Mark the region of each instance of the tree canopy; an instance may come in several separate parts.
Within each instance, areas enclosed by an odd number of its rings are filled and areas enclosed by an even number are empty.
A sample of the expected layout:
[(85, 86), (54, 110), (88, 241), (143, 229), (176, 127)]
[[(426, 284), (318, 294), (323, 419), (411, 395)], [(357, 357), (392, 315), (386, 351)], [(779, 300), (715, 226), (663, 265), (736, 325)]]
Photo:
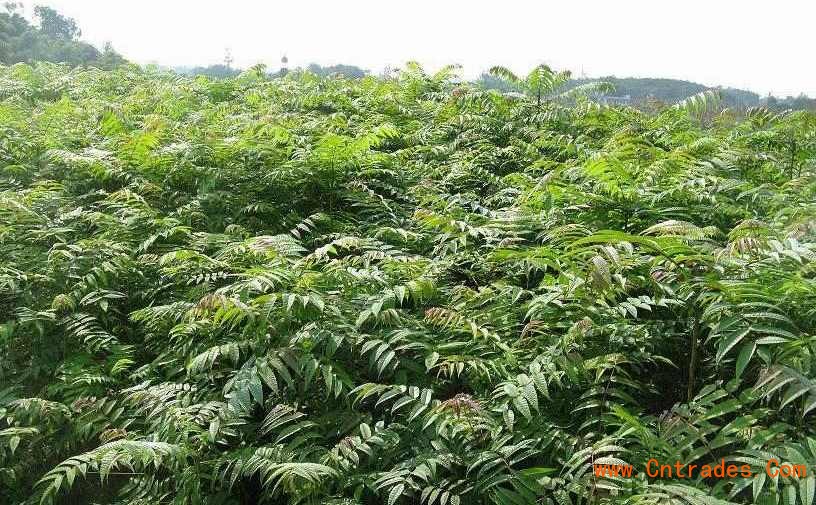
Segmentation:
[(6, 12), (0, 12), (0, 63), (8, 65), (21, 62), (30, 63), (37, 61), (46, 61), (58, 63), (66, 63), (72, 66), (89, 65), (107, 69), (111, 69), (126, 63), (125, 59), (115, 51), (111, 44), (106, 44), (102, 52), (90, 44), (79, 40), (81, 32), (75, 20), (67, 17), (47, 6), (36, 6), (34, 10), (35, 18), (39, 21), (39, 26), (34, 26), (20, 14), (18, 4), (14, 2), (5, 2)]

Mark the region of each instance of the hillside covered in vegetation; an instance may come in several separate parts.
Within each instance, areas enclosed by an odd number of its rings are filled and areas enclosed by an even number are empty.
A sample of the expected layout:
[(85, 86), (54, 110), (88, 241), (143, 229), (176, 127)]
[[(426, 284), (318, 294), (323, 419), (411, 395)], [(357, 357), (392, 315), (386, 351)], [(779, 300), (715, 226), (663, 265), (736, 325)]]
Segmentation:
[[(713, 88), (699, 83), (677, 79), (647, 77), (643, 78), (606, 76), (599, 79), (614, 85), (614, 102), (648, 109), (652, 102), (661, 102), (665, 104), (673, 104), (705, 91), (718, 90), (723, 104), (731, 108), (744, 110), (748, 108), (761, 106), (776, 111), (783, 111), (788, 109), (816, 111), (816, 99), (804, 95), (781, 97), (770, 96), (762, 97), (755, 92), (736, 88)], [(508, 83), (485, 72), (476, 82), (489, 89), (509, 90), (513, 88)], [(592, 81), (594, 79), (582, 78), (573, 78), (567, 83), (566, 87), (577, 87)]]
[[(259, 68), (219, 82), (127, 68), (114, 71), (20, 64), (0, 68), (0, 504), (423, 504), (813, 504), (816, 484), (816, 116), (807, 112), (779, 113), (754, 108), (745, 115), (717, 109), (704, 94), (655, 112), (595, 104), (583, 97), (605, 86), (591, 83), (564, 92), (568, 76), (540, 66), (524, 77), (493, 69), (517, 91), (507, 94), (452, 80), (454, 68), (430, 75), (413, 63), (392, 78), (324, 78), (303, 72), (271, 80)], [(690, 468), (722, 462), (748, 467), (733, 477), (704, 476)], [(812, 469), (806, 476), (768, 475), (770, 460)], [(693, 475), (649, 475), (646, 464), (653, 459)], [(599, 465), (633, 465), (633, 477), (596, 472)]]

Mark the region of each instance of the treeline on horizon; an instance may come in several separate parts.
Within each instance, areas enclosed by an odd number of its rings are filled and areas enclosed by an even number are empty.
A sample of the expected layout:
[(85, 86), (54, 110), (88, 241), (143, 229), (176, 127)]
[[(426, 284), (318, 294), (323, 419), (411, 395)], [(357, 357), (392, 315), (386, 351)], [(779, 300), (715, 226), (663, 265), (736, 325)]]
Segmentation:
[[(685, 80), (662, 78), (646, 78), (605, 76), (599, 80), (611, 83), (615, 89), (612, 99), (616, 103), (624, 103), (636, 106), (647, 105), (651, 102), (673, 104), (692, 96), (715, 88)], [(751, 91), (734, 88), (719, 88), (724, 106), (741, 109), (760, 106), (775, 110), (816, 110), (816, 100), (804, 94), (782, 98), (773, 96), (763, 96)], [(304, 68), (299, 67), (288, 71), (307, 71), (322, 77), (336, 74), (349, 78), (359, 78), (372, 74), (369, 70), (353, 65), (340, 64), (327, 66), (312, 63)], [(181, 67), (174, 67), (170, 70), (189, 76), (199, 75), (217, 79), (233, 78), (239, 75), (245, 70), (222, 64), (209, 65), (211, 66)], [(487, 89), (497, 89), (503, 91), (511, 91), (512, 85), (485, 72), (475, 81)], [(581, 78), (574, 78), (567, 83), (566, 88), (571, 89), (599, 79)], [(286, 72), (286, 69), (278, 69), (268, 75), (279, 76)]]
[[(129, 62), (108, 43), (101, 51), (92, 45), (80, 40), (81, 32), (76, 21), (49, 7), (35, 6), (34, 14), (39, 26), (32, 25), (21, 13), (22, 4), (15, 2), (4, 2), (5, 12), (0, 14), (0, 63), (8, 65), (16, 63), (31, 63), (38, 61), (66, 63), (72, 66), (92, 66), (104, 69), (112, 69)], [(609, 76), (601, 78), (616, 88), (610, 101), (641, 107), (662, 103), (673, 104), (712, 88), (698, 83), (676, 79), (654, 78), (624, 78)], [(751, 91), (732, 88), (720, 88), (720, 94), (724, 106), (740, 109), (761, 106), (774, 110), (816, 110), (816, 100), (803, 94), (781, 98), (771, 96), (763, 97)], [(289, 71), (307, 71), (323, 77), (336, 74), (351, 78), (360, 78), (370, 74), (369, 70), (351, 64), (340, 64), (325, 66), (313, 63), (303, 68), (288, 69), (282, 68), (268, 74), (273, 77), (280, 76)], [(204, 76), (216, 79), (237, 77), (244, 69), (233, 67), (228, 63), (205, 66), (180, 66), (164, 69), (188, 76)], [(509, 84), (485, 72), (475, 81), (486, 88), (509, 91)], [(565, 87), (569, 89), (588, 83), (590, 79), (578, 78), (569, 81)]]
[(22, 4), (17, 2), (6, 2), (2, 5), (6, 12), (0, 12), (0, 63), (7, 65), (18, 63), (31, 63), (39, 61), (66, 63), (72, 66), (86, 65), (106, 69), (113, 69), (128, 62), (123, 56), (116, 52), (109, 42), (101, 51), (89, 43), (80, 40), (81, 31), (76, 21), (47, 6), (36, 6), (33, 12), (39, 26), (32, 25), (22, 14)]

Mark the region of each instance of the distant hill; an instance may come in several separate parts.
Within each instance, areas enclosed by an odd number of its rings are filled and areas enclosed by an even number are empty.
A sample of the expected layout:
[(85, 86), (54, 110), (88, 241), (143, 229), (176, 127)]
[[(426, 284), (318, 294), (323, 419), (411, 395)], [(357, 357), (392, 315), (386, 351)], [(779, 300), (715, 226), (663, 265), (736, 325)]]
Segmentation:
[[(615, 87), (615, 97), (628, 97), (632, 104), (636, 105), (650, 99), (668, 103), (675, 103), (712, 88), (693, 82), (683, 80), (660, 78), (619, 78), (611, 76), (596, 79), (611, 82)], [(762, 98), (756, 93), (745, 90), (733, 88), (719, 88), (725, 105), (734, 108), (745, 108), (762, 105)], [(590, 81), (590, 79), (575, 79), (569, 85), (574, 86)]]
[[(601, 80), (611, 82), (615, 87), (615, 97), (629, 97), (633, 104), (651, 99), (667, 103), (675, 103), (712, 88), (696, 83), (683, 80), (659, 78), (619, 78), (611, 76), (592, 80)], [(722, 88), (721, 93), (725, 104), (730, 107), (744, 108), (759, 105), (761, 101), (759, 94), (744, 90), (731, 88)], [(573, 86), (591, 81), (589, 79), (577, 79), (569, 83)]]
[[(676, 103), (698, 93), (712, 89), (720, 89), (725, 106), (735, 108), (744, 108), (763, 105), (775, 109), (789, 109), (816, 110), (816, 99), (805, 96), (781, 98), (773, 97), (762, 97), (758, 94), (750, 91), (733, 88), (713, 88), (697, 83), (683, 80), (659, 78), (622, 78), (611, 76), (588, 79), (572, 79), (564, 88), (569, 89), (585, 83), (600, 80), (612, 83), (615, 87), (614, 96), (608, 98), (609, 102), (628, 104), (636, 106), (651, 100), (662, 102), (669, 104)], [(510, 90), (508, 85), (503, 81), (488, 74), (482, 74), (477, 82), (490, 89)]]

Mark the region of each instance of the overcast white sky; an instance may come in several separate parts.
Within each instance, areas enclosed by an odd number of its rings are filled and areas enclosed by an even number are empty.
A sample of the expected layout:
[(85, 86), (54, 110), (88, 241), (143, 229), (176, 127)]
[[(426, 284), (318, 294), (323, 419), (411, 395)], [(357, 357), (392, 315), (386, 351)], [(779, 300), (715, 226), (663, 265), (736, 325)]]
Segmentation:
[(447, 63), (462, 63), (465, 76), (473, 76), (493, 64), (503, 64), (521, 72), (541, 62), (579, 74), (683, 78), (707, 84), (737, 87), (777, 95), (816, 94), (816, 68), (814, 64), (816, 4), (813, 0), (508, 0), (413, 0), (401, 2), (385, 0), (298, 0), (292, 1), (202, 0), (24, 0), (25, 10), (30, 14), (35, 4), (48, 5), (78, 20), (84, 39), (101, 46), (106, 40), (133, 62), (191, 66), (223, 62), (226, 47), (231, 49), (235, 67), (263, 62), (276, 69), (284, 52), (291, 67), (316, 62), (322, 64), (347, 63), (378, 71), (387, 65), (396, 67), (413, 58), (431, 69)]

